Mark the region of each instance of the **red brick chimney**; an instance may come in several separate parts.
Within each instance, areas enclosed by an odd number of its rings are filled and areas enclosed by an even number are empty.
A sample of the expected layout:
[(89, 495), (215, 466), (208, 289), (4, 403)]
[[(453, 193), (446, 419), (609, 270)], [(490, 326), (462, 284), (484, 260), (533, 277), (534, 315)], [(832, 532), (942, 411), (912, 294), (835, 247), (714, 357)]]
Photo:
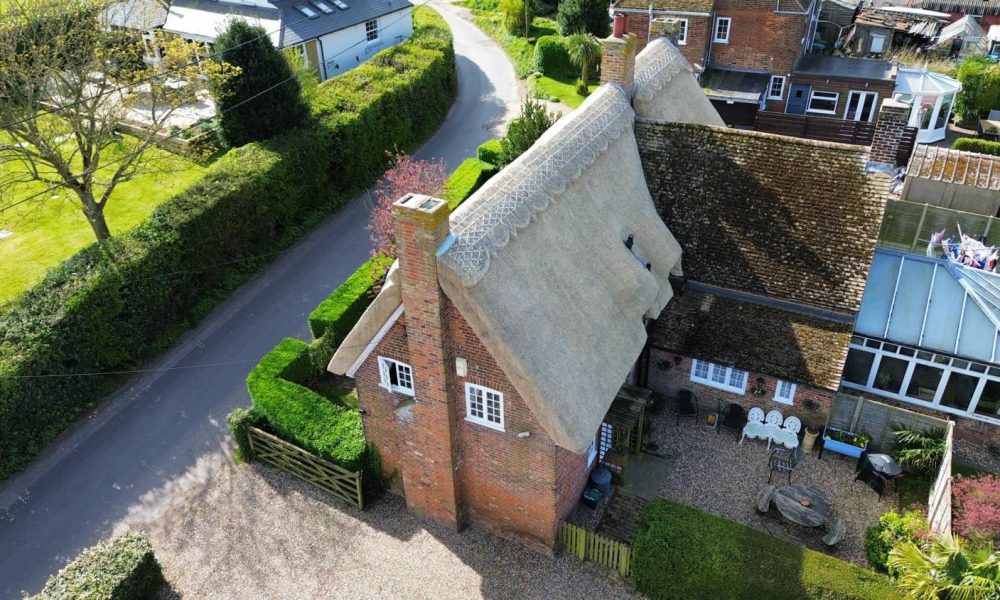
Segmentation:
[(455, 408), (449, 400), (449, 389), (453, 389), (452, 371), (446, 367), (450, 362), (445, 342), (444, 295), (438, 284), (436, 252), (449, 233), (449, 208), (446, 201), (426, 196), (410, 194), (396, 201), (393, 206), (403, 306), (409, 357), (413, 371), (415, 398), (412, 419), (401, 419), (400, 465), (407, 504), (410, 510), (418, 516), (455, 529), (462, 525), (460, 490), (455, 472), (458, 464)]
[(897, 154), (902, 138), (903, 132), (907, 125), (911, 106), (888, 97), (882, 103), (878, 114), (869, 157), (869, 169), (888, 172), (897, 167)]
[(613, 22), (613, 30), (612, 35), (603, 40), (603, 44), (601, 68), (601, 84), (612, 82), (620, 84), (630, 97), (632, 93), (634, 80), (635, 59), (638, 48), (638, 40), (634, 34), (628, 33), (627, 18), (626, 14), (615, 14)]

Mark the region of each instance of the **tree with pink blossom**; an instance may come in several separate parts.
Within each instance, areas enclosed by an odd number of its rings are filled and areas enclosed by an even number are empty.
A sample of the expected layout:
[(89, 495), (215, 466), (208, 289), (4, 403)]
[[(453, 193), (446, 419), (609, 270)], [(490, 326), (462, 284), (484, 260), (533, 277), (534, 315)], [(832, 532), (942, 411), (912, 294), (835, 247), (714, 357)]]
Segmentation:
[(1000, 538), (1000, 478), (994, 475), (984, 475), (976, 477), (956, 477), (952, 486), (953, 500), (953, 530), (963, 536), (973, 538), (989, 538), (995, 540)]
[(396, 258), (396, 247), (394, 221), (392, 213), (392, 204), (401, 197), (409, 193), (423, 194), (434, 196), (439, 194), (447, 178), (443, 160), (418, 160), (407, 154), (390, 152), (392, 165), (383, 175), (376, 184), (373, 196), (373, 206), (370, 224), (368, 228), (373, 245), (372, 255), (384, 255), (392, 258)]

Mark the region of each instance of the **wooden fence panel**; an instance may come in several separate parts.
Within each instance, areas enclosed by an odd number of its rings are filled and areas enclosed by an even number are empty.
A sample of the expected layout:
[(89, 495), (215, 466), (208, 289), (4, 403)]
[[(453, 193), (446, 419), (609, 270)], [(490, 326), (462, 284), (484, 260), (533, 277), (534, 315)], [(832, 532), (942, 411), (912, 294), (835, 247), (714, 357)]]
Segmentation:
[(862, 145), (870, 145), (874, 135), (875, 124), (871, 123), (817, 116), (788, 114), (765, 111), (760, 111), (757, 116), (756, 129), (765, 132), (832, 142)]
[(623, 577), (629, 576), (631, 572), (631, 546), (608, 537), (567, 522), (560, 525), (559, 538), (560, 544), (564, 550), (579, 559), (593, 561), (615, 570)]
[(295, 445), (254, 427), (249, 427), (249, 436), (251, 447), (255, 458), (288, 472), (325, 490), (342, 500), (360, 508), (364, 507), (361, 471), (353, 472), (318, 457)]
[(881, 452), (890, 452), (895, 443), (894, 429), (904, 428), (922, 431), (947, 428), (950, 422), (938, 418), (882, 403), (871, 399), (841, 394), (835, 397), (829, 415), (827, 425), (856, 432), (864, 432), (871, 436), (869, 450), (877, 450)]
[(953, 423), (949, 421), (946, 432), (946, 450), (934, 484), (929, 494), (928, 505), (928, 522), (930, 531), (940, 536), (951, 536), (952, 504), (952, 467)]

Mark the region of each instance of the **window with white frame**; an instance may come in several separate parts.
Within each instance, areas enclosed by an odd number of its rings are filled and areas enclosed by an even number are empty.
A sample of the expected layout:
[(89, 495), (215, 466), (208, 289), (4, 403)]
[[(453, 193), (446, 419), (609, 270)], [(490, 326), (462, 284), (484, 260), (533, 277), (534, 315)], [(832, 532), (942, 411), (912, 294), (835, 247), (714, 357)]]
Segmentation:
[(688, 29), (688, 19), (678, 19), (678, 23), (677, 42), (678, 45), (686, 45), (687, 41)]
[(503, 401), (503, 394), (498, 391), (466, 382), (466, 420), (504, 432)]
[(713, 42), (718, 43), (728, 43), (730, 38), (731, 24), (732, 19), (727, 17), (719, 17), (716, 21), (714, 33)]
[(835, 92), (817, 91), (812, 91), (810, 97), (807, 112), (821, 114), (836, 114), (836, 110), (839, 97), (839, 93)]
[(412, 369), (410, 365), (395, 360), (382, 357), (378, 357), (378, 362), (381, 382), (381, 386), (391, 391), (411, 396), (415, 394), (414, 390)]
[(373, 20), (366, 21), (365, 24), (366, 37), (367, 41), (376, 41), (379, 37), (379, 28), (378, 19), (371, 19)]
[(770, 83), (768, 88), (767, 99), (780, 100), (783, 98), (783, 94), (785, 82), (785, 76), (771, 76)]
[(796, 388), (796, 384), (782, 380), (778, 380), (775, 390), (774, 401), (780, 403), (791, 405), (794, 403), (794, 399)]
[(739, 394), (745, 394), (748, 376), (746, 371), (697, 359), (693, 361), (690, 379), (694, 382)]

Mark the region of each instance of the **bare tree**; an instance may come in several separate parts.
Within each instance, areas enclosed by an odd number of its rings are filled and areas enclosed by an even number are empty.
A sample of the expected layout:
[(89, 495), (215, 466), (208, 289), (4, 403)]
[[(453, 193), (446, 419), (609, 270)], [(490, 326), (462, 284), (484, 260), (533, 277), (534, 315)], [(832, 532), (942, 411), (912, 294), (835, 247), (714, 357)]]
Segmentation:
[[(204, 47), (164, 34), (145, 40), (139, 32), (113, 26), (130, 7), (143, 5), (138, 2), (101, 3), (90, 0), (12, 0), (0, 3), (0, 211), (19, 202), (44, 202), (53, 195), (49, 190), (64, 189), (72, 193), (100, 243), (111, 237), (104, 213), (117, 185), (152, 169), (150, 148), (160, 139), (171, 135), (170, 122), (179, 107), (197, 103), (205, 97), (207, 81), (233, 76), (238, 70), (214, 60), (198, 61), (199, 52), (204, 56)], [(44, 193), (24, 194), (24, 183), (34, 181), (48, 186)], [(120, 130), (126, 125), (130, 135), (123, 136)]]

